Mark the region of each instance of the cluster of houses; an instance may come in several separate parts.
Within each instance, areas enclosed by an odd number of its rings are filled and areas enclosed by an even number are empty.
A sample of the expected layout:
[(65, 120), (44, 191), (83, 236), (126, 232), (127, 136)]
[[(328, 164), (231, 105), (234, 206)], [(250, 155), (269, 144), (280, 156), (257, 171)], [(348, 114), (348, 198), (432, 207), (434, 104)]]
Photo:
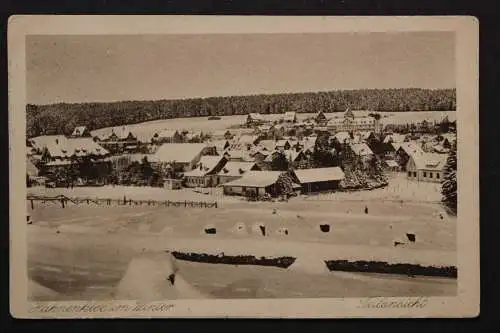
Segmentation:
[[(376, 156), (381, 160), (386, 171), (405, 172), (409, 180), (435, 182), (441, 182), (448, 153), (456, 139), (454, 132), (440, 135), (423, 135), (415, 137), (410, 134), (383, 133), (378, 120), (372, 117), (357, 117), (348, 109), (342, 116), (328, 119), (320, 112), (312, 119), (299, 123), (295, 112), (286, 112), (279, 123), (270, 124), (259, 114), (249, 114), (246, 123), (250, 130), (238, 133), (227, 130), (204, 134), (200, 131), (195, 133), (185, 131), (168, 129), (146, 135), (134, 133), (126, 127), (114, 128), (103, 134), (92, 135), (86, 127), (77, 127), (70, 136), (56, 135), (34, 137), (27, 140), (28, 176), (34, 177), (68, 167), (84, 159), (94, 165), (107, 165), (118, 171), (126, 169), (132, 162), (140, 162), (145, 158), (157, 170), (172, 171), (181, 176), (165, 178), (164, 186), (171, 189), (185, 187), (222, 187), (226, 195), (260, 195), (267, 193), (272, 195), (276, 193), (276, 183), (283, 170), (275, 170), (271, 165), (278, 155), (284, 156), (293, 171), (294, 189), (303, 193), (335, 190), (345, 175), (341, 167), (309, 168), (308, 161), (314, 153), (318, 137), (327, 135), (329, 147), (341, 146), (364, 163), (369, 163)], [(284, 129), (292, 127), (309, 127), (319, 129), (304, 136), (289, 136)], [(336, 148), (330, 148), (334, 154)]]

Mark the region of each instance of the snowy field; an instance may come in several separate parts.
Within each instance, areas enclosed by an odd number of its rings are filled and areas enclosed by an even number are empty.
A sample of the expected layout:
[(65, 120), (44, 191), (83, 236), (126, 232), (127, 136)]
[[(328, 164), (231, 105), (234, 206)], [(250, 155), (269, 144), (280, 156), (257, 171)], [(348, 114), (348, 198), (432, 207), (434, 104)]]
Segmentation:
[[(197, 208), (142, 206), (69, 205), (64, 209), (57, 203), (48, 203), (31, 208), (27, 202), (27, 209), (34, 223), (28, 227), (29, 273), (37, 283), (58, 290), (57, 299), (91, 299), (111, 290), (122, 277), (130, 260), (143, 250), (159, 252), (166, 250), (214, 254), (268, 256), (295, 256), (301, 263), (292, 270), (270, 267), (221, 265), (177, 261), (185, 281), (214, 297), (327, 297), (449, 295), (456, 293), (456, 280), (443, 278), (391, 276), (373, 274), (329, 272), (318, 274), (315, 268), (324, 260), (365, 260), (417, 264), (427, 266), (456, 266), (456, 218), (446, 215), (440, 204), (440, 184), (408, 182), (402, 173), (393, 175), (387, 188), (370, 191), (348, 192), (295, 197), (286, 202), (247, 202), (237, 197), (221, 196), (217, 189), (210, 194), (197, 193), (190, 189), (171, 191), (159, 188), (113, 186), (66, 189), (29, 188), (29, 193), (52, 196), (63, 194), (72, 197), (107, 198), (145, 200), (197, 200), (210, 202), (217, 200), (220, 204), (219, 208)], [(216, 235), (206, 235), (203, 230), (209, 226), (217, 229)], [(320, 224), (330, 224), (330, 232), (320, 231)], [(416, 242), (408, 242), (407, 233), (416, 235)], [(265, 238), (258, 230), (259, 224), (266, 227)], [(394, 242), (404, 243), (395, 248)]]
[[(179, 118), (151, 121), (126, 126), (135, 133), (149, 134), (166, 129), (173, 129), (193, 131), (201, 130), (205, 132), (217, 131), (244, 124), (246, 120), (246, 115), (236, 115), (234, 116), (222, 116), (220, 120), (208, 120), (208, 117), (199, 117)], [(456, 111), (420, 111), (418, 112), (379, 112), (383, 117), (381, 122), (385, 124), (403, 124), (420, 122), (424, 120), (429, 122), (440, 121), (446, 116), (452, 121), (456, 120)], [(298, 113), (297, 115), (299, 122), (315, 115), (314, 113)], [(264, 118), (273, 121), (282, 117), (282, 114), (272, 114), (268, 115), (264, 115)], [(92, 132), (93, 136), (109, 132), (110, 128), (102, 128)], [(329, 118), (336, 116), (342, 117), (344, 113), (328, 113), (325, 115)], [(354, 114), (358, 116), (366, 115), (371, 112), (365, 111), (354, 111)]]

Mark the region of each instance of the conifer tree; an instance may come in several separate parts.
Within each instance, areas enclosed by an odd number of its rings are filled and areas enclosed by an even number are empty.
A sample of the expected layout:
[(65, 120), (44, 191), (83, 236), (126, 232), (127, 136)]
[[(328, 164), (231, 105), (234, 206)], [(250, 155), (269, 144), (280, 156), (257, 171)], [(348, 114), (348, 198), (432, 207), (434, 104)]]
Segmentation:
[(444, 175), (442, 183), (442, 201), (445, 206), (449, 208), (452, 212), (456, 214), (457, 210), (457, 182), (456, 175), (457, 167), (456, 142), (452, 146), (449, 156), (448, 156), (444, 172)]

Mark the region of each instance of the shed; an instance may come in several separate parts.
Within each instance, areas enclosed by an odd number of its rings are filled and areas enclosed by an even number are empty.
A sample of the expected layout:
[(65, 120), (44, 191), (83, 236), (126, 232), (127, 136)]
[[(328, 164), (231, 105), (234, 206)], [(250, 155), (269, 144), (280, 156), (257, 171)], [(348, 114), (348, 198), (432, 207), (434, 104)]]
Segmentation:
[(302, 193), (309, 193), (314, 192), (329, 191), (337, 189), (340, 182), (345, 177), (344, 173), (340, 167), (329, 167), (326, 168), (298, 169), (294, 171), (297, 179), (301, 185), (302, 189)]

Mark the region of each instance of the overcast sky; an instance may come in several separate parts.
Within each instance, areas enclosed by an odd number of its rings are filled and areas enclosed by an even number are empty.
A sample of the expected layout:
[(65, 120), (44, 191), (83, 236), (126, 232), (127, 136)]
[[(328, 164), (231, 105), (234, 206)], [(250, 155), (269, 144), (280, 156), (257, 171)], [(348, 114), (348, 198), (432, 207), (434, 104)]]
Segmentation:
[(27, 103), (46, 104), (60, 102), (77, 102), (166, 99), (290, 92), (322, 91), (340, 89), (371, 88), (455, 88), (455, 75), (454, 34), (443, 32), (413, 33), (378, 33), (362, 34), (330, 33), (326, 34), (208, 35), (67, 36), (28, 36), (26, 41), (27, 63)]

